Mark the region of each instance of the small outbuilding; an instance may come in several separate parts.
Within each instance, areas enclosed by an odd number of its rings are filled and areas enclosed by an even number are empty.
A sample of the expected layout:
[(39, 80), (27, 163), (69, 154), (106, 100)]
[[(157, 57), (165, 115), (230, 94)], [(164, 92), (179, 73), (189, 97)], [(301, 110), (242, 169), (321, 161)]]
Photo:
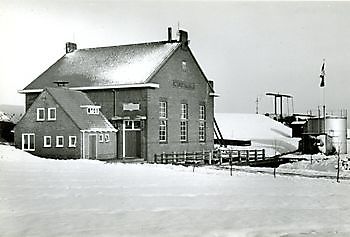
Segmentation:
[(74, 91), (64, 87), (57, 88), (45, 88), (28, 109), (25, 114), (15, 127), (15, 146), (38, 156), (61, 159), (77, 159), (81, 158), (88, 159), (96, 159), (103, 160), (116, 158), (117, 151), (116, 130), (100, 111), (100, 106), (96, 106), (83, 92), (78, 91)]

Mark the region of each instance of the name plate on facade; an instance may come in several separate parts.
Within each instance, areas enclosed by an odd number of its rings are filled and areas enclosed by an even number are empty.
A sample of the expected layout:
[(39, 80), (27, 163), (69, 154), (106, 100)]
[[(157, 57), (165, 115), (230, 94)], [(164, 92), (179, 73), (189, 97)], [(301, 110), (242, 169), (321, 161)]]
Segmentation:
[(138, 104), (132, 103), (127, 103), (123, 104), (123, 110), (126, 111), (136, 111), (140, 110), (140, 104), (136, 103)]
[(188, 82), (184, 81), (177, 80), (173, 80), (173, 87), (184, 89), (194, 90), (195, 88), (195, 84), (193, 83)]

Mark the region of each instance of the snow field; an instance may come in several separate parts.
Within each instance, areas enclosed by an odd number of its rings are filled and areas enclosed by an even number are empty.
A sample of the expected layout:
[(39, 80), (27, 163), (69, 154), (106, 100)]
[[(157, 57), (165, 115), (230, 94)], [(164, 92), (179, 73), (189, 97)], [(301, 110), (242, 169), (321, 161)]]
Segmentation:
[(9, 146), (0, 145), (0, 236), (217, 236), (350, 236), (350, 182), (337, 183), (331, 180), (296, 177), (278, 177), (274, 179), (271, 175), (236, 172), (231, 178), (227, 170), (217, 170), (206, 167), (196, 168), (194, 174), (191, 167), (139, 164), (106, 164), (101, 162), (88, 160), (71, 160), (61, 161), (38, 158)]

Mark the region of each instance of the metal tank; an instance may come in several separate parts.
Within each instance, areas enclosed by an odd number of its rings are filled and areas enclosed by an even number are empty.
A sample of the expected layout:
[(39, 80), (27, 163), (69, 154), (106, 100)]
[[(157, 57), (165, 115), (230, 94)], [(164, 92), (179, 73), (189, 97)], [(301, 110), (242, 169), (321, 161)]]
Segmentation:
[(341, 116), (327, 116), (326, 119), (326, 132), (331, 138), (332, 136), (332, 141), (333, 145), (340, 154), (346, 154), (347, 152), (347, 117)]

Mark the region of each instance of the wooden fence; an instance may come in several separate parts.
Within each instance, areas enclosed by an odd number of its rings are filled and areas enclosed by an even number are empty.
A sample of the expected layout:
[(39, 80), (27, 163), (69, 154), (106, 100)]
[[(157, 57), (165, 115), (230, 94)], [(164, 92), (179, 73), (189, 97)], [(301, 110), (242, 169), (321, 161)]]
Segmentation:
[(240, 150), (219, 149), (213, 151), (185, 152), (187, 151), (176, 153), (177, 152), (169, 153), (154, 154), (154, 162), (161, 164), (175, 164), (192, 165), (217, 164), (221, 165), (221, 164), (242, 165), (249, 165), (254, 164), (259, 162), (263, 162), (266, 160), (265, 153), (265, 149), (259, 150)]
[(211, 159), (212, 155), (212, 151), (189, 152), (188, 152), (184, 151), (184, 152), (175, 153), (177, 152), (170, 153), (166, 153), (164, 152), (160, 154), (155, 154), (154, 157), (154, 161), (155, 163), (164, 164), (175, 164), (192, 165), (194, 164), (199, 165), (204, 164)]

